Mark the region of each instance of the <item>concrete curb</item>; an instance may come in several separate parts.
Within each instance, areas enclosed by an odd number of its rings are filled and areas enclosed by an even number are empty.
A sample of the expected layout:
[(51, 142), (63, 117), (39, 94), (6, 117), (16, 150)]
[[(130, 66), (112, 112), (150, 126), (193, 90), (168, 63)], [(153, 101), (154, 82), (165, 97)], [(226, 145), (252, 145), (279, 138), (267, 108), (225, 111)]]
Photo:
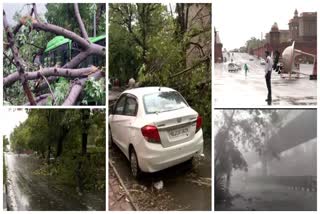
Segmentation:
[(124, 184), (124, 183), (115, 167), (114, 166), (111, 162), (109, 159), (109, 167), (110, 165), (115, 174), (117, 178), (124, 190), (126, 194), (129, 199), (130, 203), (134, 209), (135, 211), (139, 211), (139, 207), (138, 206), (134, 201), (132, 197)]

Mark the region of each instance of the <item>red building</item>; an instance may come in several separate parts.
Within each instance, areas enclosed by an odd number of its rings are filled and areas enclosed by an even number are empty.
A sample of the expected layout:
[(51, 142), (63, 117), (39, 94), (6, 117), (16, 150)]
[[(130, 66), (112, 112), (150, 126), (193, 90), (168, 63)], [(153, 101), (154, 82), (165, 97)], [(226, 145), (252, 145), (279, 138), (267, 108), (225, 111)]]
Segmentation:
[(295, 48), (303, 51), (309, 53), (317, 55), (317, 12), (306, 12), (302, 13), (298, 17), (298, 11), (295, 9), (293, 18), (289, 20), (288, 27), (289, 25), (289, 30), (279, 30), (277, 23), (274, 23), (271, 28), (269, 33), (266, 34), (266, 43), (260, 47), (253, 50), (253, 54), (259, 56), (259, 57), (264, 56), (264, 52), (267, 50), (271, 52), (278, 51), (282, 53), (285, 48), (292, 45), (292, 42), (295, 41)]
[(214, 62), (217, 63), (221, 63), (223, 61), (223, 57), (222, 50), (223, 44), (221, 42), (220, 37), (218, 33), (214, 27)]

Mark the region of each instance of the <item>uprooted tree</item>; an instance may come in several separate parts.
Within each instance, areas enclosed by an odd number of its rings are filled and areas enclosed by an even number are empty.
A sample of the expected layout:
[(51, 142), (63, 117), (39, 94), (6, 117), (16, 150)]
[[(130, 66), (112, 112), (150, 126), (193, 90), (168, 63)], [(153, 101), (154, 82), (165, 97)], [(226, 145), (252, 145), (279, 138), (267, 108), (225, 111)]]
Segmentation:
[[(4, 99), (7, 104), (22, 105), (25, 100), (30, 105), (65, 105), (88, 104), (88, 101), (83, 102), (83, 99), (88, 96), (93, 97), (91, 104), (104, 104), (105, 100), (104, 92), (105, 66), (100, 66), (91, 64), (86, 67), (80, 65), (91, 56), (99, 56), (105, 59), (105, 47), (101, 45), (91, 42), (81, 16), (78, 3), (73, 5), (73, 12), (78, 25), (81, 36), (65, 27), (61, 27), (44, 21), (38, 14), (36, 4), (32, 4), (31, 10), (29, 14), (18, 19), (18, 24), (14, 27), (9, 26), (5, 11), (3, 11), (4, 39), (4, 78), (3, 82), (4, 92)], [(37, 47), (37, 39), (44, 39), (39, 36), (40, 32), (52, 35), (61, 36), (70, 40), (77, 45), (77, 54), (73, 55), (64, 65), (60, 66), (59, 64), (49, 67), (43, 67), (43, 63), (35, 64), (36, 56), (42, 54), (45, 47)], [(34, 57), (28, 57), (34, 53), (28, 53), (22, 52), (33, 47), (38, 49)], [(19, 96), (28, 98), (11, 101), (10, 96), (14, 98)]]

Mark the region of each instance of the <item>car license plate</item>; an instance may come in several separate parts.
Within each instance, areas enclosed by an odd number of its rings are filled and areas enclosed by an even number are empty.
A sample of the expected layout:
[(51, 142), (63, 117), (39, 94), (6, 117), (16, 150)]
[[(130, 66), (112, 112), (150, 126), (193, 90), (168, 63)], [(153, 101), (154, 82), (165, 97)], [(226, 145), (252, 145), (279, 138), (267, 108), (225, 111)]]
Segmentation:
[(169, 132), (170, 136), (175, 137), (184, 136), (188, 136), (189, 131), (188, 127), (183, 127), (185, 128), (176, 129)]

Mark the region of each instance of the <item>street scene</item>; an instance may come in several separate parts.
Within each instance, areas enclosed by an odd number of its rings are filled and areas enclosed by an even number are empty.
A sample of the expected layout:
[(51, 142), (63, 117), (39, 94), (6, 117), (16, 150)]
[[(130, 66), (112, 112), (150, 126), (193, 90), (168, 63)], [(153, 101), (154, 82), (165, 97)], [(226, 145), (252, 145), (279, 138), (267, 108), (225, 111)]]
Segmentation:
[(245, 110), (231, 109), (229, 110), (217, 110), (215, 117), (215, 155), (215, 210), (220, 211), (317, 211), (317, 109), (301, 110), (249, 109)]
[[(3, 163), (4, 201), (4, 210), (13, 211), (66, 211), (105, 210), (105, 112), (102, 110), (92, 110), (88, 109), (74, 110), (53, 110), (43, 109), (41, 110), (9, 109), (1, 111), (2, 122), (8, 121), (7, 128), (5, 128), (3, 137), (4, 155)], [(6, 125), (1, 124), (3, 128)]]
[[(245, 13), (241, 15), (236, 5), (230, 9), (228, 13), (223, 13), (221, 8), (227, 7), (230, 3), (229, 0), (217, 3), (216, 7), (215, 38), (215, 54), (214, 52), (215, 61), (213, 95), (214, 102), (217, 107), (231, 107), (266, 106), (270, 105), (279, 106), (307, 105), (316, 106), (317, 100), (317, 13), (313, 7), (312, 1), (307, 3), (299, 1), (292, 1), (289, 5), (284, 2), (280, 2), (273, 0), (269, 4), (264, 7), (266, 11), (270, 10), (271, 16), (265, 16), (259, 13), (261, 7), (251, 0), (245, 0), (251, 7), (250, 13)], [(236, 15), (239, 14), (239, 18), (235, 19), (229, 19), (230, 14)], [(240, 8), (244, 2), (239, 3)], [(277, 8), (272, 6), (277, 4)], [(251, 28), (251, 30), (246, 30), (246, 28)], [(283, 7), (279, 6), (283, 3)]]
[(3, 24), (4, 28), (3, 45), (3, 88), (3, 105), (20, 106), (70, 106), (79, 105), (106, 106), (105, 78), (106, 38), (106, 3), (67, 3), (4, 3), (3, 8)]
[[(109, 35), (110, 39), (109, 56), (109, 161), (109, 211), (150, 211), (191, 210), (208, 211), (212, 209), (211, 202), (211, 147), (211, 12), (211, 4), (201, 4), (170, 3), (166, 4), (109, 4)], [(203, 99), (198, 99), (200, 93)]]

